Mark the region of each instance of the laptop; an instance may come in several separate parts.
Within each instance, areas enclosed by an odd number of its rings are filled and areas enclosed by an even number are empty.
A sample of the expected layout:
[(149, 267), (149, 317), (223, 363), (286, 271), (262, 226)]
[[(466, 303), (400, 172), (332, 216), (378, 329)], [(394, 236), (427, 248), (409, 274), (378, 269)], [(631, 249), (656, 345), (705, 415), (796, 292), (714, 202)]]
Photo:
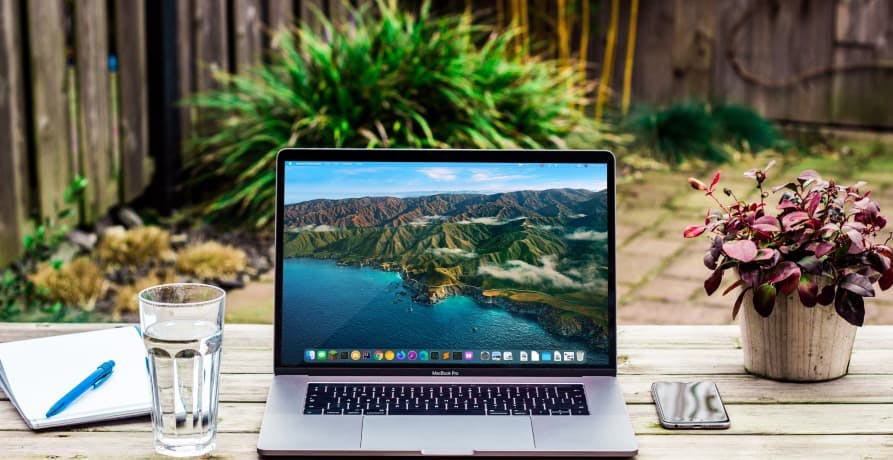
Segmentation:
[(638, 446), (616, 376), (615, 208), (613, 155), (603, 151), (526, 151), (283, 149), (277, 159), (274, 376), (268, 397), (257, 448), (264, 455), (475, 455), (634, 456)]

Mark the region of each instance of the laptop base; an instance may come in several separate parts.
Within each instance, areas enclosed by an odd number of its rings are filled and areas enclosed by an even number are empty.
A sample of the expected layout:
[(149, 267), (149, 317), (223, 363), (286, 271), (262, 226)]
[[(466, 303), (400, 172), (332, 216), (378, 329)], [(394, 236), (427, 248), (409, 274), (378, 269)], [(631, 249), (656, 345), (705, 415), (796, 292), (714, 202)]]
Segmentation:
[(450, 456), (515, 456), (538, 455), (567, 456), (613, 456), (629, 457), (637, 454), (637, 445), (619, 386), (615, 377), (549, 378), (496, 378), (388, 377), (386, 383), (427, 384), (445, 383), (496, 384), (583, 383), (591, 416), (576, 416), (382, 415), (305, 415), (300, 409), (304, 403), (307, 384), (311, 382), (354, 383), (383, 383), (383, 377), (332, 377), (297, 375), (277, 375), (271, 386), (258, 445), (258, 452), (264, 455), (371, 455)]

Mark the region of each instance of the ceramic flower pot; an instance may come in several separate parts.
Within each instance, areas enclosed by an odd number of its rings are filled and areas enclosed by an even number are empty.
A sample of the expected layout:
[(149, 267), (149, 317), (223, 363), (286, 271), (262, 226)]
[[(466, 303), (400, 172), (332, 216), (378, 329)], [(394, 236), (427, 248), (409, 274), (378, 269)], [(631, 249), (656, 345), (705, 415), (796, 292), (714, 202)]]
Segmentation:
[(801, 382), (813, 382), (829, 380), (844, 376), (847, 372), (857, 328), (846, 321), (837, 314), (833, 305), (808, 307), (803, 306), (796, 291), (791, 295), (778, 294), (773, 312), (766, 318), (759, 315), (753, 305), (753, 296), (749, 294), (741, 308), (740, 321), (745, 368), (749, 373), (775, 380)]

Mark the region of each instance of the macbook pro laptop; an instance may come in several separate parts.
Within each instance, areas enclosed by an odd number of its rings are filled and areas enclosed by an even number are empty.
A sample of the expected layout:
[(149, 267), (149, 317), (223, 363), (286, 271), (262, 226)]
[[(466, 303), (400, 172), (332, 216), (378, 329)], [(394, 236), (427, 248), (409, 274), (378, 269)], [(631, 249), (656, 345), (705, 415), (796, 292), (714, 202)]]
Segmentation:
[(267, 455), (561, 455), (634, 456), (638, 447), (616, 376), (615, 208), (613, 155), (602, 151), (517, 151), (284, 149), (277, 158), (274, 378), (268, 397), (257, 449)]

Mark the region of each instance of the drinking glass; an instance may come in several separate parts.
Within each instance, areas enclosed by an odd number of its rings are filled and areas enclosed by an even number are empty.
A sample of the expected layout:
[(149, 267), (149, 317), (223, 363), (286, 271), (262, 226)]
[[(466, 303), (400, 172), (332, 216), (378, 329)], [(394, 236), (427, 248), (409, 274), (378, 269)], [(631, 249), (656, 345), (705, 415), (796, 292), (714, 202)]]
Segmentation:
[(141, 291), (138, 296), (142, 334), (147, 351), (153, 403), (152, 416), (155, 450), (161, 454), (179, 457), (204, 455), (214, 449), (216, 441), (220, 362), (225, 299), (225, 291), (217, 287), (203, 284), (178, 283), (154, 286)]

